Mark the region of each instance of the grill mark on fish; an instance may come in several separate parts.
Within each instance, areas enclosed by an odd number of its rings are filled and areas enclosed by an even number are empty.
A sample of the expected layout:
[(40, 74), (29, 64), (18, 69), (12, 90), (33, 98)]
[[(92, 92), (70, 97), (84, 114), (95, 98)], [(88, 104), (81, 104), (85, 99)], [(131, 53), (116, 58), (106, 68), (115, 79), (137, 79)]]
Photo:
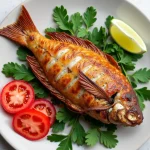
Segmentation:
[(67, 73), (63, 76), (57, 81), (58, 85), (58, 87), (57, 85), (58, 89), (62, 88), (60, 89), (63, 90), (65, 92), (67, 92), (66, 87), (69, 85), (67, 84), (71, 84), (70, 83), (73, 79), (74, 78), (72, 74)]
[(67, 68), (64, 69), (56, 76), (55, 81), (57, 81), (68, 72)]
[(47, 72), (57, 61), (54, 57), (51, 57), (51, 60), (47, 63), (46, 68)]
[(82, 88), (78, 93), (76, 97), (79, 99), (83, 96), (86, 91)]
[(68, 91), (75, 95), (77, 95), (81, 89), (81, 87), (78, 81), (76, 82), (75, 82), (73, 86), (68, 89)]
[(64, 43), (61, 43), (57, 45), (57, 48), (56, 46), (54, 50), (53, 48), (53, 53), (56, 58), (57, 56), (57, 55), (59, 52), (60, 51), (65, 48), (68, 44)]
[(92, 81), (96, 83), (96, 81), (100, 79), (104, 74), (102, 73), (97, 76), (98, 77), (91, 78)]
[(82, 69), (82, 72), (85, 73), (91, 68), (93, 67), (90, 65)]
[(56, 58), (59, 58), (63, 56), (61, 55), (65, 55), (69, 50), (68, 48), (64, 49), (59, 50), (59, 51), (56, 56)]
[(68, 66), (70, 69), (78, 63), (82, 58), (83, 57), (78, 56), (76, 57), (72, 60), (71, 61), (68, 65)]
[(61, 72), (62, 68), (61, 64), (58, 62), (54, 63), (49, 69), (48, 71), (47, 69), (47, 74), (49, 74), (48, 79), (51, 81), (55, 79), (57, 75)]
[(65, 90), (67, 90), (71, 88), (75, 83), (76, 82), (78, 81), (78, 77), (74, 77), (74, 79), (72, 79), (72, 80), (68, 85)]
[[(66, 72), (67, 74), (68, 70), (71, 71), (72, 71), (72, 67), (76, 66), (78, 62), (79, 62), (82, 58), (78, 56), (76, 57), (67, 64), (67, 66), (63, 66), (63, 68), (61, 72), (60, 71), (60, 75), (59, 73), (57, 77), (56, 76), (56, 81), (60, 79), (61, 77), (65, 75)], [(58, 59), (58, 61), (59, 61), (59, 60)]]
[[(76, 82), (80, 79), (76, 76), (74, 78), (69, 84), (66, 88), (66, 90), (67, 90), (73, 86), (74, 86), (75, 82)], [(86, 90), (82, 89), (80, 89), (82, 90), (78, 93), (77, 98), (80, 98), (84, 92)], [(93, 66), (89, 65), (91, 66), (85, 66), (87, 67), (83, 68), (83, 72), (85, 73)]]

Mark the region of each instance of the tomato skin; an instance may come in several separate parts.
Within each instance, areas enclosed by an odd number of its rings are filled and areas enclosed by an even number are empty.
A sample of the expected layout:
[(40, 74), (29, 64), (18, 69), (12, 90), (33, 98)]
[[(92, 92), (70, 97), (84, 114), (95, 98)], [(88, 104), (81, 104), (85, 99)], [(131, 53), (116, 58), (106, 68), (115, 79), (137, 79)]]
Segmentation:
[(47, 116), (49, 117), (50, 121), (50, 125), (53, 125), (56, 119), (56, 110), (54, 106), (49, 100), (43, 99), (36, 99), (33, 104), (32, 103), (31, 109), (34, 109), (43, 113)]
[[(22, 80), (14, 80), (6, 84), (2, 90), (0, 97), (1, 104), (4, 110), (9, 113), (12, 114), (14, 114), (25, 109), (29, 108), (32, 104), (34, 102), (35, 96), (33, 87), (28, 83)], [(14, 104), (17, 102), (19, 102), (19, 104)], [(20, 100), (18, 99), (21, 98)], [(16, 97), (16, 101), (15, 99)]]
[[(44, 137), (48, 134), (50, 126), (49, 118), (47, 116), (40, 112), (32, 109), (29, 109), (21, 111), (14, 115), (12, 123), (13, 128), (15, 132), (16, 132), (25, 138), (32, 141), (37, 140), (38, 140)], [(32, 130), (36, 131), (39, 130), (39, 132), (35, 134), (35, 133), (32, 132)], [(33, 118), (37, 118), (38, 119), (33, 119)], [(32, 129), (31, 130), (31, 131), (28, 130)], [(29, 127), (30, 129), (27, 128)], [(30, 119), (29, 117), (30, 115)], [(40, 128), (41, 126), (41, 130)], [(33, 126), (33, 129), (32, 128)]]

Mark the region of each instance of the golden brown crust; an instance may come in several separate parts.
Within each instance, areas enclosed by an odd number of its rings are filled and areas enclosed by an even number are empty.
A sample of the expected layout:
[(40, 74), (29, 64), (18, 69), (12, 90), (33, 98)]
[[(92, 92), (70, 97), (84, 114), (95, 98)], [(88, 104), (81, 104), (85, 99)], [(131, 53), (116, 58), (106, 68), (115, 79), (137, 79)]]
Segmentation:
[[(97, 85), (104, 88), (105, 92), (110, 96), (111, 96), (117, 92), (118, 92), (118, 89), (125, 89), (127, 84), (126, 78), (122, 75), (122, 73), (110, 64), (108, 62), (105, 58), (92, 51), (90, 51), (82, 47), (73, 45), (73, 44), (64, 43), (60, 43), (53, 41), (49, 42), (49, 43), (43, 40), (43, 37), (41, 37), (41, 41), (44, 41), (40, 47), (44, 46), (43, 48), (47, 50), (48, 51), (45, 52), (50, 54), (42, 56), (42, 50), (40, 51), (41, 50), (36, 51), (36, 55), (40, 61), (41, 66), (42, 66), (46, 73), (46, 75), (53, 87), (55, 88), (74, 104), (75, 104), (83, 108), (86, 108), (102, 106), (102, 103), (100, 100), (95, 100), (95, 97), (87, 92), (82, 90), (84, 89), (80, 86), (78, 79), (71, 87), (67, 88), (70, 83), (77, 78), (79, 70), (84, 70), (86, 67), (91, 65), (92, 67), (87, 70), (85, 74), (90, 78), (90, 79), (95, 78), (100, 75), (102, 75), (103, 76), (96, 80)], [(106, 117), (104, 118), (106, 114), (106, 112), (100, 113), (100, 116), (97, 115), (97, 112), (93, 111), (94, 118), (96, 118), (102, 121), (109, 122)], [(57, 60), (58, 55), (59, 51), (66, 50), (64, 49), (68, 49), (68, 51), (60, 57)], [(56, 81), (57, 76), (66, 69), (69, 69), (69, 70), (62, 75), (58, 81)], [(54, 59), (56, 59), (55, 61), (57, 61), (48, 69), (46, 66)], [(69, 67), (70, 64), (74, 62), (77, 57), (81, 57), (81, 60), (79, 60), (70, 68)], [(103, 106), (104, 105), (108, 105), (107, 101)], [(131, 88), (130, 87), (129, 85), (127, 89)], [(124, 85), (124, 87), (121, 86)], [(40, 57), (39, 55), (40, 52)]]

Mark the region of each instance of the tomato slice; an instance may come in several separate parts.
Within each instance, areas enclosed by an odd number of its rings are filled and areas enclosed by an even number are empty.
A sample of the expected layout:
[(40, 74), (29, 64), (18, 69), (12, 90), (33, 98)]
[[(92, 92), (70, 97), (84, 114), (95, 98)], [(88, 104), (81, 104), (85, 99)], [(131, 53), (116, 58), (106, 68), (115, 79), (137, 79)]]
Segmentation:
[(34, 91), (31, 85), (24, 81), (20, 80), (15, 80), (13, 81), (8, 83), (3, 89), (1, 95), (1, 104), (5, 111), (9, 113), (14, 114), (20, 111), (30, 107), (34, 100)]
[(24, 110), (14, 115), (13, 122), (13, 129), (19, 134), (29, 140), (36, 140), (40, 139), (44, 137), (48, 134), (50, 126), (49, 118), (47, 116), (40, 112), (32, 109), (28, 109), (30, 110)]
[(31, 107), (32, 109), (36, 109), (36, 110), (41, 112), (50, 118), (50, 122), (51, 126), (55, 121), (56, 117), (56, 110), (52, 103), (50, 101), (43, 99), (39, 99), (35, 100)]

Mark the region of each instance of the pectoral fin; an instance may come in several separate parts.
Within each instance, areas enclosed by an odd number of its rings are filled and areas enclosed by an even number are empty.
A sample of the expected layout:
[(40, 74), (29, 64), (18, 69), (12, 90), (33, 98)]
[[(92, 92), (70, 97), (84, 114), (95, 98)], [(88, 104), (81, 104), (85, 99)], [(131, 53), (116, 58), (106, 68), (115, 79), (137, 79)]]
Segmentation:
[(105, 53), (94, 45), (93, 43), (88, 40), (86, 40), (73, 36), (71, 36), (65, 33), (61, 32), (60, 33), (58, 32), (47, 32), (46, 34), (50, 36), (51, 38), (52, 39), (58, 41), (65, 42), (73, 44), (80, 46), (81, 46), (95, 52), (96, 53), (104, 57), (114, 66), (119, 70), (121, 70), (120, 67), (116, 61), (113, 57)]
[(97, 53), (102, 56), (106, 58), (107, 59), (103, 51), (102, 51), (96, 47), (93, 43), (88, 40), (86, 40), (73, 36), (71, 36), (67, 34), (62, 32), (63, 33), (59, 32), (61, 33), (55, 32), (47, 32), (46, 34), (50, 36), (51, 38), (51, 39), (63, 42), (65, 42), (80, 46), (81, 46), (90, 50), (95, 51), (93, 52)]
[(84, 72), (79, 71), (79, 82), (80, 82), (82, 87), (90, 93), (100, 99), (104, 99), (108, 101), (110, 104), (111, 102), (111, 100), (105, 91), (100, 87), (96, 84), (83, 73)]

